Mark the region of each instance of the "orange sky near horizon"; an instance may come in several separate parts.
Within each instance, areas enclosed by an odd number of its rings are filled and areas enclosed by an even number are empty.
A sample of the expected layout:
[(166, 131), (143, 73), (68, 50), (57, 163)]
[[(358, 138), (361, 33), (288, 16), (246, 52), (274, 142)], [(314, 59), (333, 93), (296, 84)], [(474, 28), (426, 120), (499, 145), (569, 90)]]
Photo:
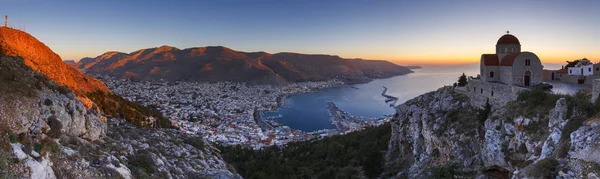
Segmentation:
[[(494, 52), (492, 51), (485, 51), (481, 52), (476, 52), (465, 54), (454, 54), (450, 55), (438, 54), (438, 56), (423, 54), (388, 55), (378, 55), (368, 56), (364, 54), (358, 54), (338, 55), (344, 58), (358, 58), (370, 60), (384, 60), (403, 65), (450, 65), (465, 64), (478, 63), (482, 54), (489, 54)], [(541, 59), (542, 63), (559, 64), (564, 64), (568, 61), (577, 60), (577, 59), (586, 58), (595, 63), (600, 62), (600, 54), (589, 52), (587, 53), (581, 52), (582, 55), (561, 54), (560, 52), (546, 53), (541, 53), (533, 51)], [(76, 53), (70, 52), (69, 56), (85, 57), (85, 56), (94, 52), (83, 52)], [(72, 59), (67, 56), (61, 56), (63, 60)], [(311, 54), (328, 54), (326, 53), (308, 53)], [(583, 54), (594, 54), (587, 56)], [(338, 54), (329, 54), (333, 56)], [(79, 58), (74, 61), (80, 60)], [(125, 53), (131, 53), (126, 51)]]
[(497, 40), (508, 31), (519, 39), (523, 51), (529, 51), (538, 55), (543, 63), (561, 63), (586, 57), (594, 62), (600, 61), (600, 20), (599, 1), (566, 1), (562, 0), (532, 1), (509, 0), (497, 1), (475, 1), (469, 0), (447, 1), (371, 1), (367, 0), (285, 1), (270, 0), (252, 1), (237, 0), (219, 1), (151, 1), (140, 6), (137, 1), (80, 1), (56, 0), (52, 1), (6, 1), (0, 7), (0, 11), (9, 16), (8, 25), (25, 30), (48, 46), (65, 60), (79, 60), (85, 57), (96, 57), (108, 51), (132, 52), (137, 50), (167, 45), (182, 49), (194, 47), (223, 46), (239, 51), (250, 52), (264, 51), (268, 53), (291, 52), (306, 54), (327, 54), (350, 58), (374, 59), (398, 62), (408, 65), (477, 63), (482, 54), (494, 53)]
[[(410, 60), (408, 59), (404, 59), (386, 58), (391, 62), (398, 64), (411, 65), (451, 65), (464, 64), (479, 63), (480, 58), (481, 54), (477, 55), (470, 57), (445, 57), (433, 58), (435, 57), (427, 58), (423, 58)], [(600, 56), (594, 56), (560, 55), (553, 55), (545, 56), (537, 54), (543, 64), (549, 63), (550, 64), (566, 64), (566, 61), (571, 61), (583, 58), (587, 58), (594, 63), (600, 63)], [(383, 58), (372, 58), (375, 59), (385, 59)]]

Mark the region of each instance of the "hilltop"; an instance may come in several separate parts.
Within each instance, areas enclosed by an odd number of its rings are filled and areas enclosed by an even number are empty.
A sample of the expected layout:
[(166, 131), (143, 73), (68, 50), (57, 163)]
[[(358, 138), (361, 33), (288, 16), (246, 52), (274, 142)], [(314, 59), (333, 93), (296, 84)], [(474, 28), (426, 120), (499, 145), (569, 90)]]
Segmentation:
[(108, 74), (123, 78), (128, 78), (148, 80), (155, 80), (162, 79), (170, 81), (184, 80), (189, 81), (207, 81), (211, 82), (222, 81), (233, 81), (248, 82), (254, 84), (283, 84), (291, 82), (314, 81), (322, 81), (336, 78), (351, 83), (365, 82), (375, 78), (383, 78), (410, 73), (410, 69), (385, 61), (354, 59), (345, 59), (338, 56), (326, 55), (312, 55), (293, 53), (281, 53), (271, 54), (264, 52), (245, 52), (237, 51), (221, 46), (201, 47), (182, 49), (169, 46), (162, 46), (153, 48), (143, 49), (130, 53), (126, 53), (113, 51), (107, 52), (94, 58), (83, 58), (74, 66), (91, 74)]
[(74, 92), (79, 96), (81, 96), (88, 92), (98, 91), (109, 92), (108, 88), (99, 80), (87, 76), (75, 69), (69, 67), (69, 66), (62, 62), (62, 59), (47, 46), (28, 33), (18, 30), (6, 27), (0, 27), (0, 53), (9, 56), (18, 56), (22, 57), (26, 65), (48, 77), (48, 78), (62, 86), (66, 87)]

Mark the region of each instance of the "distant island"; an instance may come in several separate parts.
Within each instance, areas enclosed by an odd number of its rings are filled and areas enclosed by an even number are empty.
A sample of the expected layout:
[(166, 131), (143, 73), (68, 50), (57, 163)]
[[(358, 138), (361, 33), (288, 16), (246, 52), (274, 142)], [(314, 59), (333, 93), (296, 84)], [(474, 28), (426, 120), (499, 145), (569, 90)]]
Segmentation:
[(385, 78), (414, 72), (408, 68), (387, 61), (379, 60), (347, 59), (332, 55), (288, 53), (290, 52), (271, 54), (264, 52), (245, 52), (237, 51), (221, 46), (197, 47), (184, 49), (168, 46), (162, 46), (153, 48), (143, 49), (129, 53), (110, 51), (93, 58), (83, 58), (79, 62), (69, 65), (90, 74), (102, 74), (114, 76), (121, 78), (145, 80), (190, 81), (205, 81), (212, 82), (223, 81), (246, 82), (252, 84), (284, 84), (296, 82), (315, 81), (324, 81), (334, 79), (339, 79), (349, 84), (369, 82), (373, 79)]
[(411, 66), (405, 66), (406, 68), (413, 69), (421, 69), (422, 67), (417, 65), (413, 65)]

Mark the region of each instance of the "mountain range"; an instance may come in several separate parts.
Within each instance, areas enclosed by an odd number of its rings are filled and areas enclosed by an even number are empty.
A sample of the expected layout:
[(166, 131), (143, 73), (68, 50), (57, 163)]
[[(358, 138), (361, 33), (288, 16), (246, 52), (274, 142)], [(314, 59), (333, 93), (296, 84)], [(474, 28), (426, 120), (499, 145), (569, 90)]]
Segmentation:
[(253, 84), (283, 84), (291, 82), (314, 81), (320, 81), (334, 79), (339, 79), (351, 83), (365, 82), (375, 78), (383, 78), (410, 73), (410, 69), (386, 61), (378, 60), (345, 59), (338, 56), (326, 55), (313, 55), (293, 53), (281, 53), (271, 54), (264, 52), (245, 52), (237, 51), (221, 46), (198, 47), (184, 49), (168, 46), (162, 46), (153, 48), (143, 49), (130, 53), (111, 51), (105, 53), (94, 58), (83, 58), (76, 63), (67, 62), (71, 66), (91, 74), (108, 74), (123, 78), (147, 80), (157, 80), (161, 79), (171, 81), (207, 81), (211, 82), (222, 81), (232, 81), (247, 82)]

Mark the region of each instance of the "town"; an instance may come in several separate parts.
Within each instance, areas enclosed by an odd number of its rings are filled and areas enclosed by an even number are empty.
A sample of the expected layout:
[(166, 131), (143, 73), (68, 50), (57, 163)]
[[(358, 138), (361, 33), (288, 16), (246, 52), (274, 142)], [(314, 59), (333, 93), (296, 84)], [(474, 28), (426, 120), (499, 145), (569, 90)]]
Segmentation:
[(201, 135), (206, 140), (224, 145), (243, 145), (257, 150), (264, 147), (275, 145), (281, 146), (289, 142), (302, 141), (350, 132), (363, 129), (369, 126), (375, 126), (383, 124), (392, 117), (383, 115), (380, 119), (372, 119), (352, 116), (331, 105), (329, 110), (342, 115), (331, 115), (331, 121), (336, 125), (343, 121), (343, 127), (336, 129), (326, 129), (315, 131), (304, 131), (292, 129), (276, 121), (283, 116), (275, 116), (263, 117), (262, 112), (273, 111), (286, 106), (285, 101), (286, 96), (345, 85), (342, 81), (334, 80), (319, 82), (303, 82), (280, 86), (270, 85), (248, 85), (244, 83), (226, 82), (209, 83), (205, 82), (190, 82), (140, 81), (116, 78), (104, 75), (97, 75), (96, 78), (101, 79), (115, 93), (129, 100), (157, 109), (184, 133)]

